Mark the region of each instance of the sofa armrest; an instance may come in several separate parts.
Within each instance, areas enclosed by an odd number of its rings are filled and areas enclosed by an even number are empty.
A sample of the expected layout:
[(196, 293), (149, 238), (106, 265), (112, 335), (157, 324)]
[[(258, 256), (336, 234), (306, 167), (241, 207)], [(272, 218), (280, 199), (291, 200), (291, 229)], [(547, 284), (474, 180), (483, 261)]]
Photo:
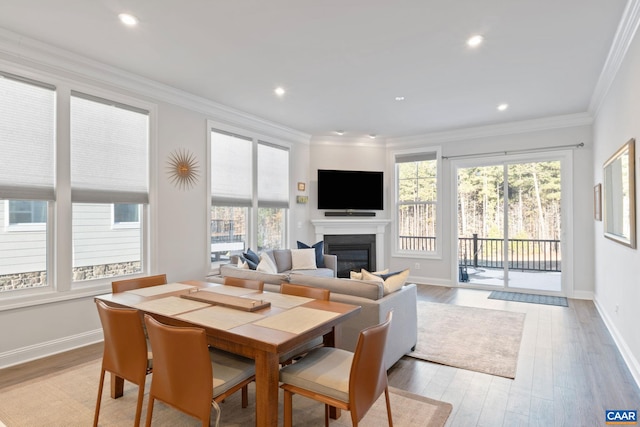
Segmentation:
[(331, 300), (361, 306), (362, 311), (342, 324), (342, 337), (339, 347), (350, 351), (355, 350), (360, 331), (365, 328), (383, 322), (388, 312), (393, 310), (393, 316), (387, 340), (385, 351), (385, 364), (387, 370), (404, 355), (412, 351), (417, 343), (417, 288), (415, 284), (407, 284), (397, 291), (387, 295), (380, 299), (374, 300), (345, 294), (331, 293)]
[(333, 277), (337, 277), (337, 257), (336, 255), (328, 254), (323, 254), (325, 267), (333, 270)]

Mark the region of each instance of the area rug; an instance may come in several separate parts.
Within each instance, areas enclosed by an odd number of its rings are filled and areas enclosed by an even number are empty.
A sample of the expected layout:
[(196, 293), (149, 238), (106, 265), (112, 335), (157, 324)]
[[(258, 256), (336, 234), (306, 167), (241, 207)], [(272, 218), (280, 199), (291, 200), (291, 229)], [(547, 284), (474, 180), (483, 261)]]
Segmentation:
[(516, 373), (518, 357), (525, 317), (523, 313), (418, 301), (418, 340), (416, 349), (408, 356), (450, 366), (513, 379)]
[(491, 299), (520, 302), (569, 307), (567, 298), (563, 297), (542, 295), (502, 291), (492, 291), (488, 298)]
[[(4, 424), (8, 427), (36, 427), (40, 426), (57, 427), (88, 426), (92, 424), (100, 369), (100, 360), (85, 363), (72, 368), (0, 390), (0, 425)], [(443, 427), (453, 407), (449, 404), (390, 387), (390, 395), (394, 425), (410, 427)], [(124, 426), (133, 424), (137, 394), (137, 386), (125, 382), (124, 397), (110, 399), (108, 379), (103, 396), (99, 422), (99, 426)], [(236, 393), (221, 404), (220, 426), (241, 427), (255, 424), (255, 389), (252, 383), (249, 388), (249, 407), (242, 409), (240, 393)], [(324, 425), (324, 406), (318, 402), (295, 395), (293, 402), (293, 415), (294, 425), (307, 426)], [(153, 426), (200, 426), (197, 421), (157, 401), (153, 413)], [(386, 425), (387, 419), (384, 394), (361, 421), (362, 426), (372, 426)], [(344, 427), (351, 426), (350, 413), (344, 410), (340, 419), (331, 421), (332, 426)], [(142, 426), (146, 416), (148, 393), (152, 377), (148, 375), (142, 415)], [(279, 419), (282, 420), (282, 398), (281, 394)]]

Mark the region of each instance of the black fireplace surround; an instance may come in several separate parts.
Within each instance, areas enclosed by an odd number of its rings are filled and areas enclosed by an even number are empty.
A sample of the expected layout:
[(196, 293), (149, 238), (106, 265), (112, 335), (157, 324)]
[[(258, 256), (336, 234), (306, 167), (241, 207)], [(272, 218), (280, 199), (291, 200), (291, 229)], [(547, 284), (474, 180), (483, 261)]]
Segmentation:
[(325, 253), (337, 256), (337, 276), (343, 278), (350, 278), (350, 271), (355, 271), (360, 272), (361, 268), (370, 271), (374, 271), (376, 267), (376, 238), (375, 234), (350, 234), (348, 235), (324, 235), (324, 239)]

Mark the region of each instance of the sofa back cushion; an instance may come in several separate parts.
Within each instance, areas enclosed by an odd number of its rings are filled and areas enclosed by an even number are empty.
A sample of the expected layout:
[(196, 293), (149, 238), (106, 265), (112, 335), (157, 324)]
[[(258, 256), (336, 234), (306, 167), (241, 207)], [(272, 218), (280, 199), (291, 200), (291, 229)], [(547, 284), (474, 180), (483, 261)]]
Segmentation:
[(374, 281), (356, 280), (339, 278), (317, 277), (300, 274), (296, 274), (294, 270), (289, 278), (289, 283), (318, 287), (328, 289), (333, 293), (337, 293), (344, 294), (366, 298), (373, 300), (377, 300), (383, 297), (383, 283)]
[(277, 271), (280, 272), (287, 271), (291, 270), (292, 266), (292, 260), (291, 251), (288, 249), (276, 249), (269, 251), (273, 258), (277, 267)]

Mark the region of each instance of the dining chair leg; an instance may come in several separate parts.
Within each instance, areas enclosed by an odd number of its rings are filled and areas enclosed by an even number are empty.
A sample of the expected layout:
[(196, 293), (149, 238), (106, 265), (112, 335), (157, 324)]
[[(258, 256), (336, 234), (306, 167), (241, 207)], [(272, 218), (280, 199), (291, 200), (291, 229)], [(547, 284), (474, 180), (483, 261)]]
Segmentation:
[(293, 393), (285, 389), (284, 394), (284, 405), (283, 409), (284, 415), (284, 427), (292, 427), (292, 399)]
[(153, 396), (149, 396), (148, 408), (147, 412), (146, 423), (146, 427), (150, 427), (151, 425), (152, 414), (154, 405), (154, 400), (155, 400)]
[(105, 373), (105, 370), (101, 370), (101, 374), (100, 378), (99, 387), (95, 409), (93, 426), (96, 427), (98, 426), (98, 422), (101, 403), (101, 400), (103, 389)]
[(385, 395), (387, 410), (389, 427), (393, 427), (392, 415), (390, 402), (390, 398), (389, 394), (388, 387), (385, 387)]
[(248, 387), (246, 384), (243, 388), (242, 386), (241, 394), (242, 398), (242, 408), (246, 408), (248, 405)]
[(144, 384), (138, 386), (138, 395), (136, 411), (134, 427), (139, 427), (140, 425), (142, 408), (143, 404), (144, 394)]

